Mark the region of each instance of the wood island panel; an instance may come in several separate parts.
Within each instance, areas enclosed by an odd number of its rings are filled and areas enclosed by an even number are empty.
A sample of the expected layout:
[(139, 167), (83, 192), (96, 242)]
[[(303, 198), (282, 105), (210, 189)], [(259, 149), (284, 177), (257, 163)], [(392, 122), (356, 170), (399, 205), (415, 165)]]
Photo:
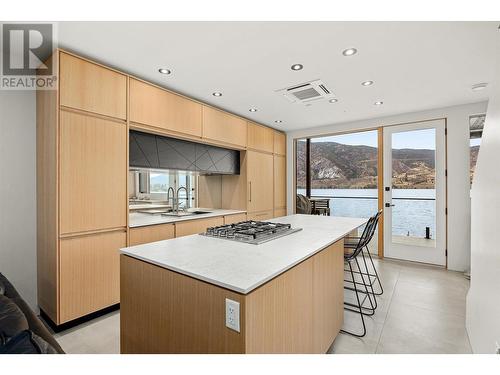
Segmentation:
[(121, 254), (121, 311), (120, 327), (121, 353), (244, 353), (244, 319), (240, 323), (242, 333), (225, 328), (225, 299), (229, 298), (240, 303), (240, 310), (244, 309), (244, 300), (242, 295), (168, 270)]
[[(121, 255), (121, 353), (325, 353), (333, 342), (343, 322), (343, 240), (340, 240), (245, 295), (216, 286), (125, 255)], [(240, 302), (240, 333), (225, 327), (225, 298)]]

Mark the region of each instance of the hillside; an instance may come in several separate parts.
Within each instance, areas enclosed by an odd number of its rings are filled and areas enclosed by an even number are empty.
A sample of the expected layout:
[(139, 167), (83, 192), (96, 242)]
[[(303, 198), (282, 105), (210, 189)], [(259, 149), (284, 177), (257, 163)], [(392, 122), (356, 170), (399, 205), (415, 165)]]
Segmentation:
[[(331, 142), (311, 142), (311, 160), (312, 188), (377, 188), (377, 148), (368, 146), (354, 146)], [(420, 149), (399, 149), (393, 151), (393, 169), (395, 173), (393, 185), (397, 188), (434, 188), (434, 150)], [(297, 180), (299, 188), (305, 188), (305, 142), (297, 142)]]

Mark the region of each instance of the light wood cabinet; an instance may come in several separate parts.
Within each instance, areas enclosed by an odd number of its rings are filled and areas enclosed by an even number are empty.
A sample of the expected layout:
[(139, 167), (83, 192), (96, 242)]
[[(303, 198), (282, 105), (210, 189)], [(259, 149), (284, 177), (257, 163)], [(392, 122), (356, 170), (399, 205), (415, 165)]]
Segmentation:
[(248, 122), (248, 137), (247, 141), (248, 143), (247, 147), (250, 149), (273, 153), (274, 148), (274, 133), (273, 129), (252, 122)]
[(285, 208), (275, 208), (274, 211), (274, 216), (275, 218), (278, 217), (286, 216), (287, 214), (287, 209)]
[(224, 216), (224, 225), (226, 225), (240, 222), (248, 220), (247, 219), (247, 215), (246, 213), (242, 213), (240, 214), (236, 214)]
[(96, 113), (121, 119), (126, 119), (127, 98), (127, 77), (122, 74), (68, 54), (60, 52), (60, 105), (77, 109)]
[(286, 208), (286, 156), (274, 155), (274, 208)]
[(273, 155), (254, 151), (247, 151), (247, 155), (248, 195), (247, 209), (248, 213), (255, 212), (268, 211), (273, 209)]
[(225, 219), (221, 216), (222, 217), (216, 217), (183, 221), (175, 223), (175, 229), (176, 237), (180, 237), (205, 232), (208, 227), (218, 226), (223, 225)]
[[(326, 353), (338, 334), (343, 322), (344, 309), (343, 286), (343, 240), (340, 240), (275, 277), (247, 294), (241, 294), (125, 255), (121, 255), (121, 278), (122, 290), (120, 340), (121, 353), (227, 353), (287, 353), (291, 354)], [(240, 304), (240, 333), (225, 327), (225, 299), (234, 300)], [(137, 303), (137, 295), (141, 295), (141, 303)]]
[(125, 227), (127, 222), (126, 218), (127, 212), (126, 206), (127, 196), (126, 189), (127, 167), (127, 128), (125, 123), (112, 121), (62, 110), (60, 116), (60, 233), (64, 234), (121, 227)]
[(273, 152), (276, 154), (281, 155), (286, 155), (286, 135), (283, 133), (276, 131), (274, 131), (274, 148)]
[(174, 224), (159, 224), (155, 225), (146, 226), (142, 227), (130, 228), (129, 233), (129, 245), (132, 246), (169, 239), (175, 238), (175, 229)]
[(225, 143), (238, 146), (244, 149), (247, 145), (247, 121), (240, 118), (219, 110), (207, 106), (203, 106), (203, 138), (220, 143)]
[(269, 211), (258, 212), (248, 213), (247, 218), (248, 220), (263, 221), (269, 220), (273, 218), (274, 216), (274, 211), (272, 210), (267, 210)]
[(95, 234), (86, 236), (63, 239), (60, 242), (60, 324), (115, 304), (119, 303), (120, 299), (119, 274), (119, 249), (126, 246), (126, 231)]
[(135, 128), (140, 127), (141, 124), (165, 130), (167, 133), (171, 132), (183, 134), (196, 137), (201, 137), (202, 127), (202, 105), (198, 103), (141, 81), (131, 78), (129, 87), (130, 93), (130, 121), (137, 124), (132, 124)]

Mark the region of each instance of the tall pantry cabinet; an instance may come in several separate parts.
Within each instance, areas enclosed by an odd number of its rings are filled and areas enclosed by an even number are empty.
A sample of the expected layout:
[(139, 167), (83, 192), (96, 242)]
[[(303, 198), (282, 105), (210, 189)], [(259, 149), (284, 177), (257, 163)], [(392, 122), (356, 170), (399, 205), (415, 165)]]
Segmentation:
[(54, 54), (52, 58), (57, 60), (54, 65), (59, 67), (58, 91), (37, 91), (37, 185), (38, 299), (41, 310), (56, 324), (61, 324), (113, 305), (119, 303), (119, 258), (118, 249), (126, 246), (128, 213), (127, 204), (128, 137), (127, 114), (127, 76), (102, 66), (61, 51)]

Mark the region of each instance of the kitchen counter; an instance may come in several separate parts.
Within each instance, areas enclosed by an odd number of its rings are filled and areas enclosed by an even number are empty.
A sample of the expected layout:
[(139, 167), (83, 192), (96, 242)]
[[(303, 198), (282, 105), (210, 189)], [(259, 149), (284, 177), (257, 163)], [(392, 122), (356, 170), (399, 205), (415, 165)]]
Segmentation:
[[(366, 223), (368, 219), (304, 215), (291, 215), (269, 221), (291, 224), (293, 228), (302, 228), (301, 231), (258, 245), (249, 244), (216, 238), (193, 235), (121, 249), (121, 253), (170, 270), (243, 294), (247, 294), (263, 284), (344, 237), (352, 231)], [(217, 210), (210, 216), (226, 215), (240, 211)], [(146, 224), (146, 218), (141, 218), (142, 222), (137, 217), (136, 225), (148, 225), (154, 223), (150, 220)], [(188, 220), (205, 217), (203, 214), (192, 217), (172, 220)]]
[(210, 211), (210, 213), (179, 217), (171, 216), (163, 216), (159, 214), (150, 214), (135, 212), (129, 212), (129, 226), (130, 228), (146, 226), (159, 224), (172, 223), (183, 221), (193, 220), (214, 217), (226, 216), (235, 214), (246, 213), (246, 211), (242, 210), (212, 209), (214, 208), (196, 208), (196, 210), (205, 211)]

